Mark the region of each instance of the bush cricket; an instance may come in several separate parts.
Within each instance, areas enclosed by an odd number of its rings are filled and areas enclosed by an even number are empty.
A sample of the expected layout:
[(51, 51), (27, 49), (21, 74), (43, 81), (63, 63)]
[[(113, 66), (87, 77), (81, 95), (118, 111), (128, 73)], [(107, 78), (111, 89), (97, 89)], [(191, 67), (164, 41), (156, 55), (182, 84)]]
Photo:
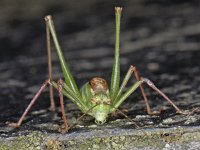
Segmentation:
[[(95, 120), (95, 124), (104, 124), (107, 120), (108, 116), (118, 110), (119, 106), (138, 88), (140, 88), (147, 109), (147, 113), (151, 115), (157, 113), (156, 111), (152, 111), (149, 105), (148, 100), (144, 91), (143, 84), (147, 84), (151, 88), (159, 94), (173, 106), (177, 113), (184, 114), (172, 101), (147, 78), (140, 77), (138, 72), (135, 66), (131, 65), (126, 74), (120, 86), (120, 24), (122, 8), (120, 7), (115, 7), (116, 28), (115, 35), (115, 41), (114, 60), (112, 70), (111, 82), (109, 87), (105, 79), (98, 77), (94, 77), (88, 82), (83, 85), (79, 90), (75, 81), (64, 58), (55, 30), (53, 21), (51, 16), (49, 15), (45, 17), (46, 25), (47, 43), (48, 57), (48, 61), (49, 77), (40, 88), (20, 118), (17, 123), (9, 123), (10, 126), (15, 127), (19, 127), (27, 114), (33, 105), (45, 88), (49, 85), (50, 87), (50, 96), (51, 110), (55, 112), (55, 107), (53, 95), (53, 88), (55, 88), (59, 93), (60, 104), (61, 108), (62, 118), (64, 122), (64, 128), (62, 128), (61, 132), (64, 133), (68, 131), (70, 127), (69, 127), (67, 119), (65, 112), (63, 96), (65, 96), (78, 106), (78, 108), (85, 114), (92, 116)], [(56, 82), (52, 80), (51, 49), (51, 45), (50, 41), (52, 37), (59, 58), (64, 78), (64, 82), (60, 79)], [(132, 85), (126, 90), (125, 89), (128, 82), (132, 75), (136, 78), (137, 82)]]

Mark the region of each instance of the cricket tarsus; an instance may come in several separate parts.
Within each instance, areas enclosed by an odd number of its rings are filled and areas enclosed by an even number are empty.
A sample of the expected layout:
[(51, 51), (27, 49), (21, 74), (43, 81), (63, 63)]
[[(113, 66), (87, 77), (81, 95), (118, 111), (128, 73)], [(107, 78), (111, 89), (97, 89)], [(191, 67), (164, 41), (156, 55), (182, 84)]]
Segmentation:
[[(21, 117), (17, 123), (11, 123), (8, 125), (15, 127), (19, 127), (27, 114), (39, 96), (49, 83), (50, 87), (50, 91), (51, 107), (53, 111), (55, 108), (53, 97), (53, 87), (59, 91), (60, 104), (62, 116), (64, 124), (64, 127), (59, 130), (63, 133), (67, 132), (70, 128), (74, 126), (69, 127), (67, 118), (65, 114), (63, 95), (65, 96), (78, 106), (78, 107), (84, 114), (79, 118), (78, 118), (77, 122), (86, 114), (91, 116), (95, 119), (95, 123), (100, 124), (104, 124), (107, 120), (108, 116), (118, 110), (119, 106), (137, 89), (140, 88), (142, 94), (145, 102), (148, 114), (157, 114), (157, 112), (151, 110), (149, 105), (148, 100), (144, 91), (143, 84), (145, 83), (159, 94), (173, 106), (178, 113), (185, 114), (187, 113), (182, 111), (172, 102), (173, 101), (169, 98), (150, 81), (149, 79), (140, 77), (138, 72), (135, 66), (130, 66), (130, 67), (122, 82), (120, 86), (120, 23), (122, 8), (118, 7), (115, 7), (116, 24), (115, 47), (114, 63), (113, 64), (111, 81), (109, 89), (106, 80), (100, 77), (95, 77), (85, 84), (79, 90), (75, 82), (66, 62), (58, 41), (57, 36), (52, 18), (50, 15), (46, 16), (45, 19), (46, 23), (47, 41), (48, 59), (49, 79), (45, 81), (39, 90), (33, 98)], [(50, 36), (51, 34), (58, 55), (65, 80), (63, 83), (61, 79), (57, 83), (52, 80), (51, 52)], [(134, 75), (137, 81), (137, 82), (133, 84), (126, 90), (125, 89), (128, 82), (132, 75)], [(125, 117), (131, 120), (127, 115), (120, 111)], [(137, 128), (139, 126), (134, 123)]]

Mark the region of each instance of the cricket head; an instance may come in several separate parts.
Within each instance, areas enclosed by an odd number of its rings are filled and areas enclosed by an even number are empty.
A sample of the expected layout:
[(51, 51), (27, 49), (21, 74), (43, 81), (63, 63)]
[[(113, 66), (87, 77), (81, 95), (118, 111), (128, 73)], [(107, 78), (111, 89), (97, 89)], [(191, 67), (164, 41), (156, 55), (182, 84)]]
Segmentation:
[(95, 77), (91, 79), (89, 83), (90, 83), (92, 96), (91, 101), (94, 105), (96, 105), (92, 111), (92, 114), (95, 119), (95, 122), (98, 124), (104, 124), (106, 122), (108, 115), (110, 112), (111, 104), (111, 100), (109, 96), (108, 84), (107, 83), (103, 78), (97, 77)]
[(107, 121), (108, 115), (110, 111), (110, 107), (111, 109), (110, 105), (100, 104), (96, 106), (93, 111), (93, 116), (95, 119), (95, 123), (98, 124), (103, 124)]

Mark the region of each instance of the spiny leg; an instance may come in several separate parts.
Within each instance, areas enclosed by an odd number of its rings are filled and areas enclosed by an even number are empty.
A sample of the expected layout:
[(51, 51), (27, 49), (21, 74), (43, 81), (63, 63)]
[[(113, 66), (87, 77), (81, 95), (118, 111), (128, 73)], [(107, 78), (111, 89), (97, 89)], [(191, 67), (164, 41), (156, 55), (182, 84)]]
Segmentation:
[(60, 128), (60, 130), (58, 130), (62, 133), (64, 133), (68, 132), (69, 128), (67, 118), (65, 112), (64, 103), (63, 98), (62, 83), (63, 83), (61, 79), (60, 80), (59, 79), (57, 83), (58, 87), (59, 97), (60, 101), (60, 105), (61, 109), (62, 117), (64, 124), (64, 128)]
[[(117, 98), (118, 100), (121, 95), (124, 89), (128, 82), (131, 77), (131, 76), (136, 68), (132, 66), (130, 66), (123, 80), (118, 92), (116, 98), (115, 97), (114, 102), (116, 102)], [(139, 81), (138, 79), (137, 81)]]
[[(121, 104), (124, 101), (138, 88), (141, 84), (145, 83), (157, 92), (166, 100), (176, 109), (177, 113), (184, 114), (188, 114), (182, 111), (173, 103), (171, 99), (170, 99), (160, 90), (148, 79), (146, 78), (140, 78), (142, 79), (138, 81), (129, 88), (121, 97), (117, 99), (114, 105), (115, 108), (118, 108)], [(113, 111), (115, 111), (114, 109)]]
[[(127, 83), (129, 80), (132, 74), (134, 74), (135, 78), (136, 76), (137, 81), (140, 81), (141, 79), (141, 77), (140, 77), (138, 72), (135, 66), (131, 65), (128, 70), (127, 74), (126, 74), (124, 79), (123, 80), (119, 90), (117, 96), (114, 102), (116, 102), (116, 99), (118, 99), (121, 95), (124, 89), (127, 84)], [(152, 111), (149, 105), (148, 100), (144, 91), (144, 89), (142, 85), (142, 84), (139, 86), (145, 102), (145, 104), (147, 108), (147, 113), (150, 115), (158, 114), (158, 111)]]
[[(133, 69), (134, 68), (130, 67), (127, 72), (122, 82), (122, 84), (121, 84), (115, 99), (112, 100), (112, 104), (114, 104), (115, 106), (115, 104), (122, 94), (122, 93), (130, 78), (133, 72)], [(113, 116), (117, 116), (118, 113), (116, 112), (115, 111), (113, 115), (112, 113)]]
[(182, 114), (189, 114), (186, 112), (184, 112), (179, 109), (168, 96), (167, 96), (160, 90), (155, 86), (153, 82), (152, 82), (148, 79), (147, 78), (143, 78), (143, 81), (144, 79), (146, 84), (147, 82), (147, 85), (157, 92), (166, 100), (176, 109), (177, 113)]
[(47, 79), (40, 88), (39, 90), (35, 95), (31, 101), (28, 106), (25, 110), (21, 117), (20, 118), (17, 123), (8, 123), (8, 125), (15, 128), (20, 126), (25, 117), (36, 101), (40, 95), (46, 87), (49, 83), (50, 85), (50, 79)]
[[(50, 80), (52, 80), (52, 59), (51, 50), (50, 35), (50, 31), (46, 22), (46, 36), (47, 40), (46, 38), (47, 43), (47, 47), (48, 59), (48, 75)], [(55, 104), (53, 91), (53, 87), (50, 83), (49, 92), (50, 90), (50, 109), (53, 113), (55, 110)]]
[[(119, 90), (115, 99), (114, 102), (120, 97), (122, 93), (130, 78), (133, 73), (134, 73), (135, 76), (138, 82), (140, 79), (139, 74), (135, 67), (132, 65), (131, 65), (128, 70), (123, 80)], [(147, 110), (149, 114), (152, 114), (152, 112), (148, 103), (148, 101), (145, 93), (144, 92), (143, 86), (141, 85), (140, 84), (140, 88), (145, 101), (146, 107), (147, 105)]]
[(80, 93), (73, 77), (70, 71), (66, 61), (64, 58), (64, 56), (59, 43), (58, 40), (54, 26), (54, 23), (52, 19), (52, 16), (49, 15), (45, 17), (46, 25), (47, 23), (47, 28), (49, 29), (52, 36), (53, 41), (59, 58), (61, 66), (65, 80), (66, 83), (70, 88), (76, 95), (80, 95)]
[(117, 95), (118, 89), (119, 91), (120, 75), (120, 43), (119, 45), (120, 41), (120, 20), (121, 16), (122, 8), (118, 7), (115, 7), (116, 26), (115, 44), (115, 48), (114, 61), (112, 70), (112, 74), (110, 88), (110, 95), (111, 99), (115, 99)]
[(22, 122), (26, 116), (27, 114), (35, 103), (38, 98), (44, 90), (48, 84), (54, 86), (54, 88), (56, 88), (59, 92), (60, 102), (62, 114), (62, 116), (64, 123), (64, 129), (62, 131), (63, 133), (68, 131), (69, 129), (67, 122), (67, 119), (65, 115), (64, 104), (63, 99), (63, 95), (62, 82), (63, 81), (59, 80), (56, 87), (54, 84), (51, 84), (55, 82), (48, 79), (47, 79), (40, 88), (31, 101), (20, 118), (17, 123), (11, 123), (7, 122), (8, 125), (15, 128), (19, 127), (22, 123)]

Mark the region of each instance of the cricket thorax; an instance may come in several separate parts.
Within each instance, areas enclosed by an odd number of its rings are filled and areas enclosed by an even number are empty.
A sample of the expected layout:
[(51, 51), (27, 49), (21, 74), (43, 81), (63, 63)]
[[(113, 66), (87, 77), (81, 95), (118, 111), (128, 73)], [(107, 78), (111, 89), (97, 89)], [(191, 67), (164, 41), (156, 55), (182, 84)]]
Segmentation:
[(111, 102), (109, 95), (108, 85), (106, 81), (107, 80), (102, 79), (104, 78), (97, 77), (95, 77), (91, 79), (89, 83), (90, 83), (91, 91), (93, 95), (91, 101), (94, 104), (108, 104), (108, 106)]
[(107, 92), (108, 90), (108, 85), (105, 79), (99, 77), (95, 77), (91, 79), (89, 83), (94, 93), (103, 92)]

